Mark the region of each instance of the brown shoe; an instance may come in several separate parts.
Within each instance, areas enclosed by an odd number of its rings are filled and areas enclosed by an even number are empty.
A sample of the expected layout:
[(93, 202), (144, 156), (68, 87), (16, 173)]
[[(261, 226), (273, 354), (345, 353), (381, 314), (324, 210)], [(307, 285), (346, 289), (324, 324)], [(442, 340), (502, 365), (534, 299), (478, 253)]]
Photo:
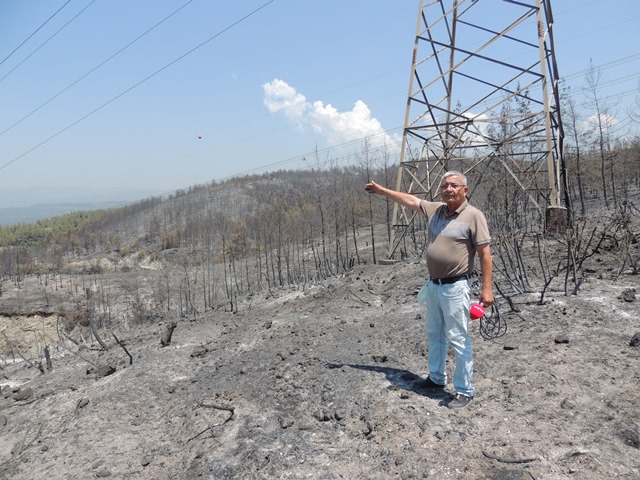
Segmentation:
[(440, 390), (444, 389), (445, 385), (443, 385), (436, 383), (430, 379), (430, 376), (425, 379), (415, 383), (414, 386), (420, 389), (431, 390)]
[(461, 394), (457, 394), (453, 400), (449, 402), (447, 406), (451, 409), (460, 409), (465, 407), (471, 402), (473, 397), (469, 397)]

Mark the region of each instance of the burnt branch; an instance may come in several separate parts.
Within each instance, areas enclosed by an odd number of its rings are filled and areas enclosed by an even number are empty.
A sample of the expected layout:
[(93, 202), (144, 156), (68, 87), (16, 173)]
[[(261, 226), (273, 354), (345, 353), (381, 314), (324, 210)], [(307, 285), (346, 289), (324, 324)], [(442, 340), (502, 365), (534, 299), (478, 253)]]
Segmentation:
[(118, 345), (120, 345), (128, 356), (129, 358), (129, 365), (132, 365), (133, 361), (132, 355), (129, 352), (126, 348), (123, 342), (120, 341), (115, 334), (116, 333), (111, 332)]

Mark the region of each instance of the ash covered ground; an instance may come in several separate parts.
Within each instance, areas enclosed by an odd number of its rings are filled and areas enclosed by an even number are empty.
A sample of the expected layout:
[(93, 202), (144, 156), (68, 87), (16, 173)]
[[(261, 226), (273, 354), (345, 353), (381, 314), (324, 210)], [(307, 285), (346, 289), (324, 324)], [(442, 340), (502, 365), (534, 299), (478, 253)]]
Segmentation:
[[(347, 276), (329, 279), (313, 287), (274, 290), (242, 299), (238, 313), (213, 311), (193, 319), (179, 320), (168, 345), (160, 345), (168, 320), (113, 331), (132, 357), (110, 336), (105, 334), (106, 352), (97, 343), (52, 348), (53, 369), (43, 374), (23, 362), (3, 364), (0, 405), (0, 478), (36, 480), (94, 478), (141, 479), (389, 479), (640, 479), (640, 346), (633, 346), (633, 338), (640, 330), (640, 309), (635, 297), (638, 276), (625, 275), (612, 279), (604, 261), (590, 274), (576, 297), (549, 288), (541, 305), (539, 293), (513, 296), (515, 312), (497, 295), (507, 334), (491, 341), (480, 336), (479, 322), (473, 322), (477, 398), (461, 412), (446, 409), (453, 387), (436, 394), (416, 389), (415, 382), (426, 376), (427, 355), (423, 312), (415, 298), (426, 277), (425, 265), (416, 261), (357, 267)], [(11, 301), (11, 292), (4, 291), (3, 302)]]

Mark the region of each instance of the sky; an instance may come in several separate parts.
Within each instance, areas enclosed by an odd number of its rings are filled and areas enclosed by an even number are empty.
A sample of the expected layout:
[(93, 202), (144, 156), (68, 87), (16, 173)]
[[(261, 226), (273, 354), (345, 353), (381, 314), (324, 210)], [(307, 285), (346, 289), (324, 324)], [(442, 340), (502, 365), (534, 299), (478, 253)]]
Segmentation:
[[(112, 189), (136, 191), (141, 196), (171, 192), (194, 185), (254, 173), (354, 162), (367, 137), (373, 145), (396, 145), (402, 134), (420, 0), (244, 0), (240, 2), (199, 0), (0, 0), (0, 208), (39, 203), (49, 191), (70, 192), (82, 187), (97, 193)], [(640, 1), (631, 0), (552, 0), (556, 54), (560, 77), (578, 95), (586, 85), (585, 75), (591, 63), (600, 72), (600, 90), (620, 131), (633, 133), (635, 126), (628, 118), (626, 111), (639, 95), (640, 47), (634, 40), (640, 20)], [(489, 18), (500, 15), (501, 0), (478, 0)]]

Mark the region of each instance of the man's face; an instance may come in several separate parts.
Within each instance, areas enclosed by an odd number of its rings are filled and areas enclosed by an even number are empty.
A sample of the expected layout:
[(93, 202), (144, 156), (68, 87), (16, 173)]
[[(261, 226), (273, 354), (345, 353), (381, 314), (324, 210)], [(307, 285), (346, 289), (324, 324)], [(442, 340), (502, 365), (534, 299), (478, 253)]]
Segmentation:
[(442, 201), (447, 204), (449, 211), (454, 211), (464, 202), (468, 191), (468, 187), (464, 185), (462, 179), (456, 175), (445, 177), (440, 183), (440, 190)]

